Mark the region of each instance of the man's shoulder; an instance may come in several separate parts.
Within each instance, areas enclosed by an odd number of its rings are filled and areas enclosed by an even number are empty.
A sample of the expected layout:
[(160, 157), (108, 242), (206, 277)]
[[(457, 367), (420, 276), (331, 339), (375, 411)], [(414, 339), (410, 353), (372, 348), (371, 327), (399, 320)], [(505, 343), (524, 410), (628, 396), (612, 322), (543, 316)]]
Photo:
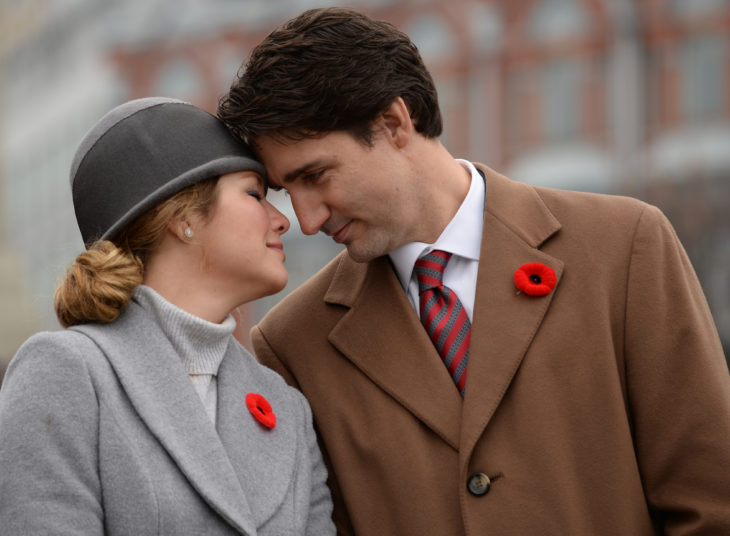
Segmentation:
[(570, 207), (571, 205), (580, 206), (588, 206), (610, 210), (626, 210), (632, 212), (641, 211), (648, 205), (644, 201), (627, 196), (611, 193), (590, 192), (574, 190), (560, 189), (537, 186), (532, 186), (542, 200), (550, 205), (554, 205)]
[(553, 217), (563, 225), (570, 225), (576, 222), (587, 225), (593, 222), (605, 224), (611, 221), (619, 225), (635, 223), (650, 205), (638, 199), (621, 195), (534, 186), (522, 181), (504, 176), (482, 164), (474, 163), (485, 174), (487, 183), (487, 207), (499, 217), (509, 220), (521, 214), (525, 206), (529, 208), (528, 214), (533, 214), (539, 206), (545, 207)]
[(560, 223), (563, 229), (580, 229), (588, 233), (594, 233), (599, 230), (616, 238), (621, 235), (628, 237), (633, 235), (633, 231), (646, 216), (664, 218), (660, 210), (645, 202), (635, 198), (620, 195), (586, 192), (535, 187), (535, 190), (547, 208)]

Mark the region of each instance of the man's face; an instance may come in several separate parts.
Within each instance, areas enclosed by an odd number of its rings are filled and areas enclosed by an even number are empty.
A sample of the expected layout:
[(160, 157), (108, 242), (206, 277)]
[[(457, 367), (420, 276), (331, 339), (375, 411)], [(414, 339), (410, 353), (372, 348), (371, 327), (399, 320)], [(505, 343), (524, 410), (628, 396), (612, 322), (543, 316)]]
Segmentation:
[(314, 138), (282, 143), (270, 137), (256, 138), (256, 145), (267, 170), (271, 187), (287, 189), (303, 233), (311, 235), (321, 231), (332, 237), (335, 242), (344, 244), (354, 261), (365, 262), (381, 256), (414, 239), (418, 226), (417, 187), (410, 175), (407, 159), (385, 134), (376, 133), (372, 146), (366, 146), (345, 131), (336, 131)]

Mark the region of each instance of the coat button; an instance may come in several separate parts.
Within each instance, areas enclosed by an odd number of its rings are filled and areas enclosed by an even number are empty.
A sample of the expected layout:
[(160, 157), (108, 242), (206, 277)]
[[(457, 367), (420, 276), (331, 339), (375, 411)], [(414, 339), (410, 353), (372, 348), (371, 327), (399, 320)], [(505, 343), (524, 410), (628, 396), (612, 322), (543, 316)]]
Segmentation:
[(489, 491), (491, 484), (490, 478), (486, 474), (482, 473), (475, 473), (469, 477), (467, 483), (467, 487), (470, 493), (476, 496), (483, 496)]

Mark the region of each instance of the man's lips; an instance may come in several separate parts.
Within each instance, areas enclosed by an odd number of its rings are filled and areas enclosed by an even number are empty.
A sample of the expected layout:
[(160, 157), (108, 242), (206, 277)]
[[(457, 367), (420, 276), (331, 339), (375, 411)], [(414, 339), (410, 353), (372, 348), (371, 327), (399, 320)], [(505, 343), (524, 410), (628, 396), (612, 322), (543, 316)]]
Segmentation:
[(349, 221), (341, 227), (335, 232), (330, 235), (336, 243), (341, 243), (345, 240), (351, 221)]

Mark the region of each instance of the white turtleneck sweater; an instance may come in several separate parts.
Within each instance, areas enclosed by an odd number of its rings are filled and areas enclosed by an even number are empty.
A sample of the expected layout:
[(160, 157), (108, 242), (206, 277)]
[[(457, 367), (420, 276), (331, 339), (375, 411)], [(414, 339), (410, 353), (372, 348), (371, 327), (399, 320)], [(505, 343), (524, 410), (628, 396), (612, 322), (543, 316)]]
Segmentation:
[(236, 326), (235, 318), (229, 314), (221, 324), (212, 323), (185, 311), (167, 301), (150, 287), (141, 284), (134, 291), (132, 299), (144, 309), (154, 315), (158, 323), (180, 357), (182, 364), (202, 402), (211, 421), (216, 425), (217, 395), (217, 375), (219, 367)]

